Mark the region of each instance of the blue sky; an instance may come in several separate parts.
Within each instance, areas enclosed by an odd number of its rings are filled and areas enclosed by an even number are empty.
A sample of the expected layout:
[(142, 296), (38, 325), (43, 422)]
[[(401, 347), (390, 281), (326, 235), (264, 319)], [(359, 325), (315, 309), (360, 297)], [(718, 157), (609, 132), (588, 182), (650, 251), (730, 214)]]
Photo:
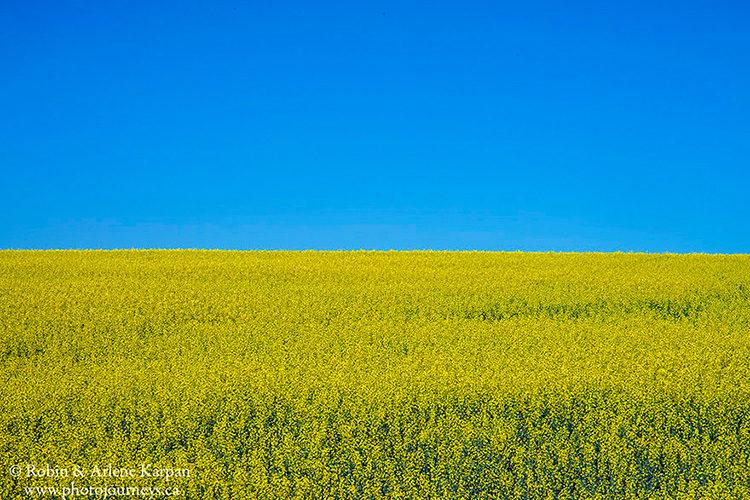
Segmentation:
[(438, 249), (750, 253), (750, 153), (750, 7), (744, 2), (313, 2), (5, 1), (0, 3), (0, 248)]

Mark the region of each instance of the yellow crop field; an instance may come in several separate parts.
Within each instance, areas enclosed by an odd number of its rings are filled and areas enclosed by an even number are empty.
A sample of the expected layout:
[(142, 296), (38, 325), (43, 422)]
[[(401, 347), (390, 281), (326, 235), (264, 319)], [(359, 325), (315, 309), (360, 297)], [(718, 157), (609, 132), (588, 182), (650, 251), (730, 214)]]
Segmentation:
[(750, 498), (750, 255), (444, 252), (122, 251), (0, 251), (0, 498), (110, 498), (122, 496), (193, 499), (396, 498), (517, 499)]

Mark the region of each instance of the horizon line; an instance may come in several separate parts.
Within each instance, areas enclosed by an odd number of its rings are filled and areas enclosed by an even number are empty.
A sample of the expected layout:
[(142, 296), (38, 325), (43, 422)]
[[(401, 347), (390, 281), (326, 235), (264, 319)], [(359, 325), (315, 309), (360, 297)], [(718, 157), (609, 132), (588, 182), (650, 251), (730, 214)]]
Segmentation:
[(679, 252), (675, 251), (655, 252), (636, 250), (617, 250), (613, 251), (593, 250), (498, 250), (476, 249), (424, 249), (420, 248), (400, 249), (322, 249), (318, 248), (300, 249), (286, 249), (282, 248), (266, 249), (261, 248), (251, 249), (211, 248), (186, 247), (178, 248), (141, 247), (133, 247), (129, 248), (1, 248), (0, 252), (124, 252), (231, 252), (264, 253), (487, 253), (504, 254), (508, 253), (521, 254), (588, 254), (615, 255), (620, 254), (629, 255), (700, 256), (750, 256), (750, 253), (692, 252)]

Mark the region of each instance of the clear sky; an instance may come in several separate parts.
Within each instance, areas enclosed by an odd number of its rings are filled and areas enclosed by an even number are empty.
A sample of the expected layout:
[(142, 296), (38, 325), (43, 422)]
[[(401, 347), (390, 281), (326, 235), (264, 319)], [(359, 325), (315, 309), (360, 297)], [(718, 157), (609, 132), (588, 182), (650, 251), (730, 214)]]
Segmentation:
[(750, 7), (743, 1), (568, 1), (564, 2), (322, 1), (0, 1), (0, 248), (438, 249), (750, 253), (750, 94)]

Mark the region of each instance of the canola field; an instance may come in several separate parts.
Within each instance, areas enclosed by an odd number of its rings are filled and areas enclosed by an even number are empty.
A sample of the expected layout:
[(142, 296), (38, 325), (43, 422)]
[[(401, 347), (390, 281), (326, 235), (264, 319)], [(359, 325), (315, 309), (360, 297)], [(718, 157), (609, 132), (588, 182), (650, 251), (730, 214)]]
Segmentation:
[(62, 498), (60, 491), (27, 489), (77, 487), (67, 498), (112, 498), (145, 494), (124, 488), (160, 488), (154, 498), (207, 499), (369, 499), (392, 498), (509, 499), (750, 498), (750, 255), (496, 253), (492, 252), (274, 252), (134, 251), (0, 251), (0, 498)]

